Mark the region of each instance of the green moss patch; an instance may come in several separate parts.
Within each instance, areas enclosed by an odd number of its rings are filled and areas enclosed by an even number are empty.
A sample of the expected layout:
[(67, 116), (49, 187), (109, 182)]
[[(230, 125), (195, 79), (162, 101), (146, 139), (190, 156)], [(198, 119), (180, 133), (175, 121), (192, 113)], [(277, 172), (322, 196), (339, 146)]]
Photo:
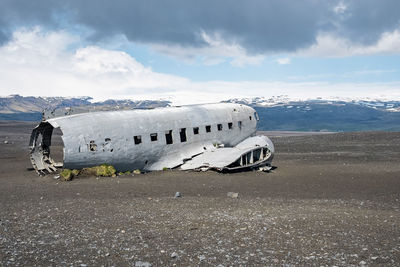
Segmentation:
[(82, 172), (83, 173), (89, 176), (93, 176), (110, 177), (115, 177), (116, 175), (116, 169), (111, 165), (107, 164), (103, 164), (101, 165), (83, 169)]
[[(60, 174), (61, 179), (64, 181), (69, 181), (78, 176), (87, 176), (116, 177), (116, 173), (117, 173), (116, 169), (111, 165), (107, 164), (103, 164), (101, 165), (83, 169), (81, 170), (77, 170), (63, 169)], [(129, 172), (125, 172), (124, 174), (129, 174)]]
[(60, 174), (62, 180), (65, 181), (69, 181), (73, 179), (74, 177), (79, 176), (77, 175), (81, 172), (80, 171), (75, 169), (73, 170), (67, 169), (63, 169)]

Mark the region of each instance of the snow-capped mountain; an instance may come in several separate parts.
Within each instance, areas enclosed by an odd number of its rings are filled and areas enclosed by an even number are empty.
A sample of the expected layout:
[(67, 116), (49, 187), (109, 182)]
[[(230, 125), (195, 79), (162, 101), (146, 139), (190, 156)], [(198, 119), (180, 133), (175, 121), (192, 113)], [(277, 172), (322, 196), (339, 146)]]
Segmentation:
[(0, 98), (0, 119), (25, 120), (40, 120), (43, 114), (41, 113), (57, 115), (59, 116), (68, 113), (73, 112), (78, 113), (82, 112), (106, 110), (118, 110), (140, 108), (148, 108), (161, 107), (170, 105), (170, 101), (136, 100), (108, 100), (100, 102), (93, 102), (91, 97), (36, 97), (30, 96), (26, 97), (18, 95), (11, 95), (9, 96)]
[(388, 100), (384, 100), (364, 98), (355, 99), (343, 98), (322, 99), (322, 98), (313, 99), (305, 100), (299, 100), (293, 99), (285, 95), (279, 96), (274, 96), (270, 98), (261, 97), (249, 98), (236, 98), (227, 100), (221, 102), (240, 103), (260, 107), (275, 107), (280, 106), (285, 107), (289, 109), (295, 106), (305, 106), (304, 109), (309, 109), (310, 104), (340, 105), (351, 104), (392, 112), (400, 112), (400, 101)]

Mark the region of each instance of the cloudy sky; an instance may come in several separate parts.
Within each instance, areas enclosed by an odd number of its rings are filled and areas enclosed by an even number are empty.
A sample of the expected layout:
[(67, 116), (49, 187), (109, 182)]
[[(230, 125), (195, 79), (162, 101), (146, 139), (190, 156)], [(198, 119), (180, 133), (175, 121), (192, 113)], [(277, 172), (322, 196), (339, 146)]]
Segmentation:
[(0, 96), (14, 94), (43, 96), (92, 96), (97, 100), (112, 98), (150, 99), (163, 98), (185, 103), (210, 102), (233, 97), (244, 97), (288, 95), (293, 98), (379, 98), (400, 100), (400, 0), (334, 0), (330, 1), (308, 0), (192, 0), (113, 0), (65, 0), (61, 1), (45, 0), (0, 0)]

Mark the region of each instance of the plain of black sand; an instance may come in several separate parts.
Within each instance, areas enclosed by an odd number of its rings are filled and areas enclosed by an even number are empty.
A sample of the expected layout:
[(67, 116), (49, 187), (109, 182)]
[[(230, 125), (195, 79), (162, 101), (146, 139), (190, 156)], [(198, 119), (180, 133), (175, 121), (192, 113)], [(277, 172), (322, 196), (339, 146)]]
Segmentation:
[[(276, 155), (273, 164), (277, 168), (270, 173), (254, 171), (226, 174), (211, 171), (205, 172), (163, 171), (137, 175), (119, 176), (115, 178), (79, 178), (69, 182), (61, 182), (52, 175), (40, 177), (31, 169), (27, 145), (34, 123), (0, 122), (0, 266), (174, 266), (280, 266), (285, 265), (322, 266), (358, 266), (362, 265), (400, 266), (400, 132), (365, 132), (291, 136), (275, 134)], [(239, 192), (239, 198), (227, 197), (228, 192)], [(55, 142), (55, 157), (59, 156), (60, 143)], [(174, 198), (175, 192), (181, 192), (182, 197)]]

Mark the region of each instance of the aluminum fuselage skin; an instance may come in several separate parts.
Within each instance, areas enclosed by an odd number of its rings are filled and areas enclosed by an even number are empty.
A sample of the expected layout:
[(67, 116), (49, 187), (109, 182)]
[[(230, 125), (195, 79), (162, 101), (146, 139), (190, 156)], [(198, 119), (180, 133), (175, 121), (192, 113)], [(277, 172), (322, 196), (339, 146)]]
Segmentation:
[[(257, 117), (254, 109), (246, 105), (226, 103), (160, 108), (148, 110), (110, 111), (79, 114), (45, 120), (55, 128), (60, 128), (63, 134), (64, 149), (63, 168), (80, 169), (105, 163), (113, 165), (117, 170), (122, 171), (137, 169), (144, 170), (160, 170), (164, 168), (173, 168), (183, 163), (185, 159), (189, 159), (201, 153), (214, 144), (223, 144), (227, 146), (234, 146), (250, 136), (255, 135), (257, 124)], [(166, 135), (167, 131), (172, 131), (172, 144), (166, 144)], [(181, 130), (185, 128), (186, 141), (181, 140)], [(140, 136), (141, 143), (135, 144), (134, 136)], [(150, 134), (157, 134), (157, 140), (152, 142)], [(194, 127), (199, 127), (199, 134), (194, 134)], [(211, 132), (206, 131), (207, 126), (211, 126)], [(227, 127), (232, 122), (232, 128)]]

